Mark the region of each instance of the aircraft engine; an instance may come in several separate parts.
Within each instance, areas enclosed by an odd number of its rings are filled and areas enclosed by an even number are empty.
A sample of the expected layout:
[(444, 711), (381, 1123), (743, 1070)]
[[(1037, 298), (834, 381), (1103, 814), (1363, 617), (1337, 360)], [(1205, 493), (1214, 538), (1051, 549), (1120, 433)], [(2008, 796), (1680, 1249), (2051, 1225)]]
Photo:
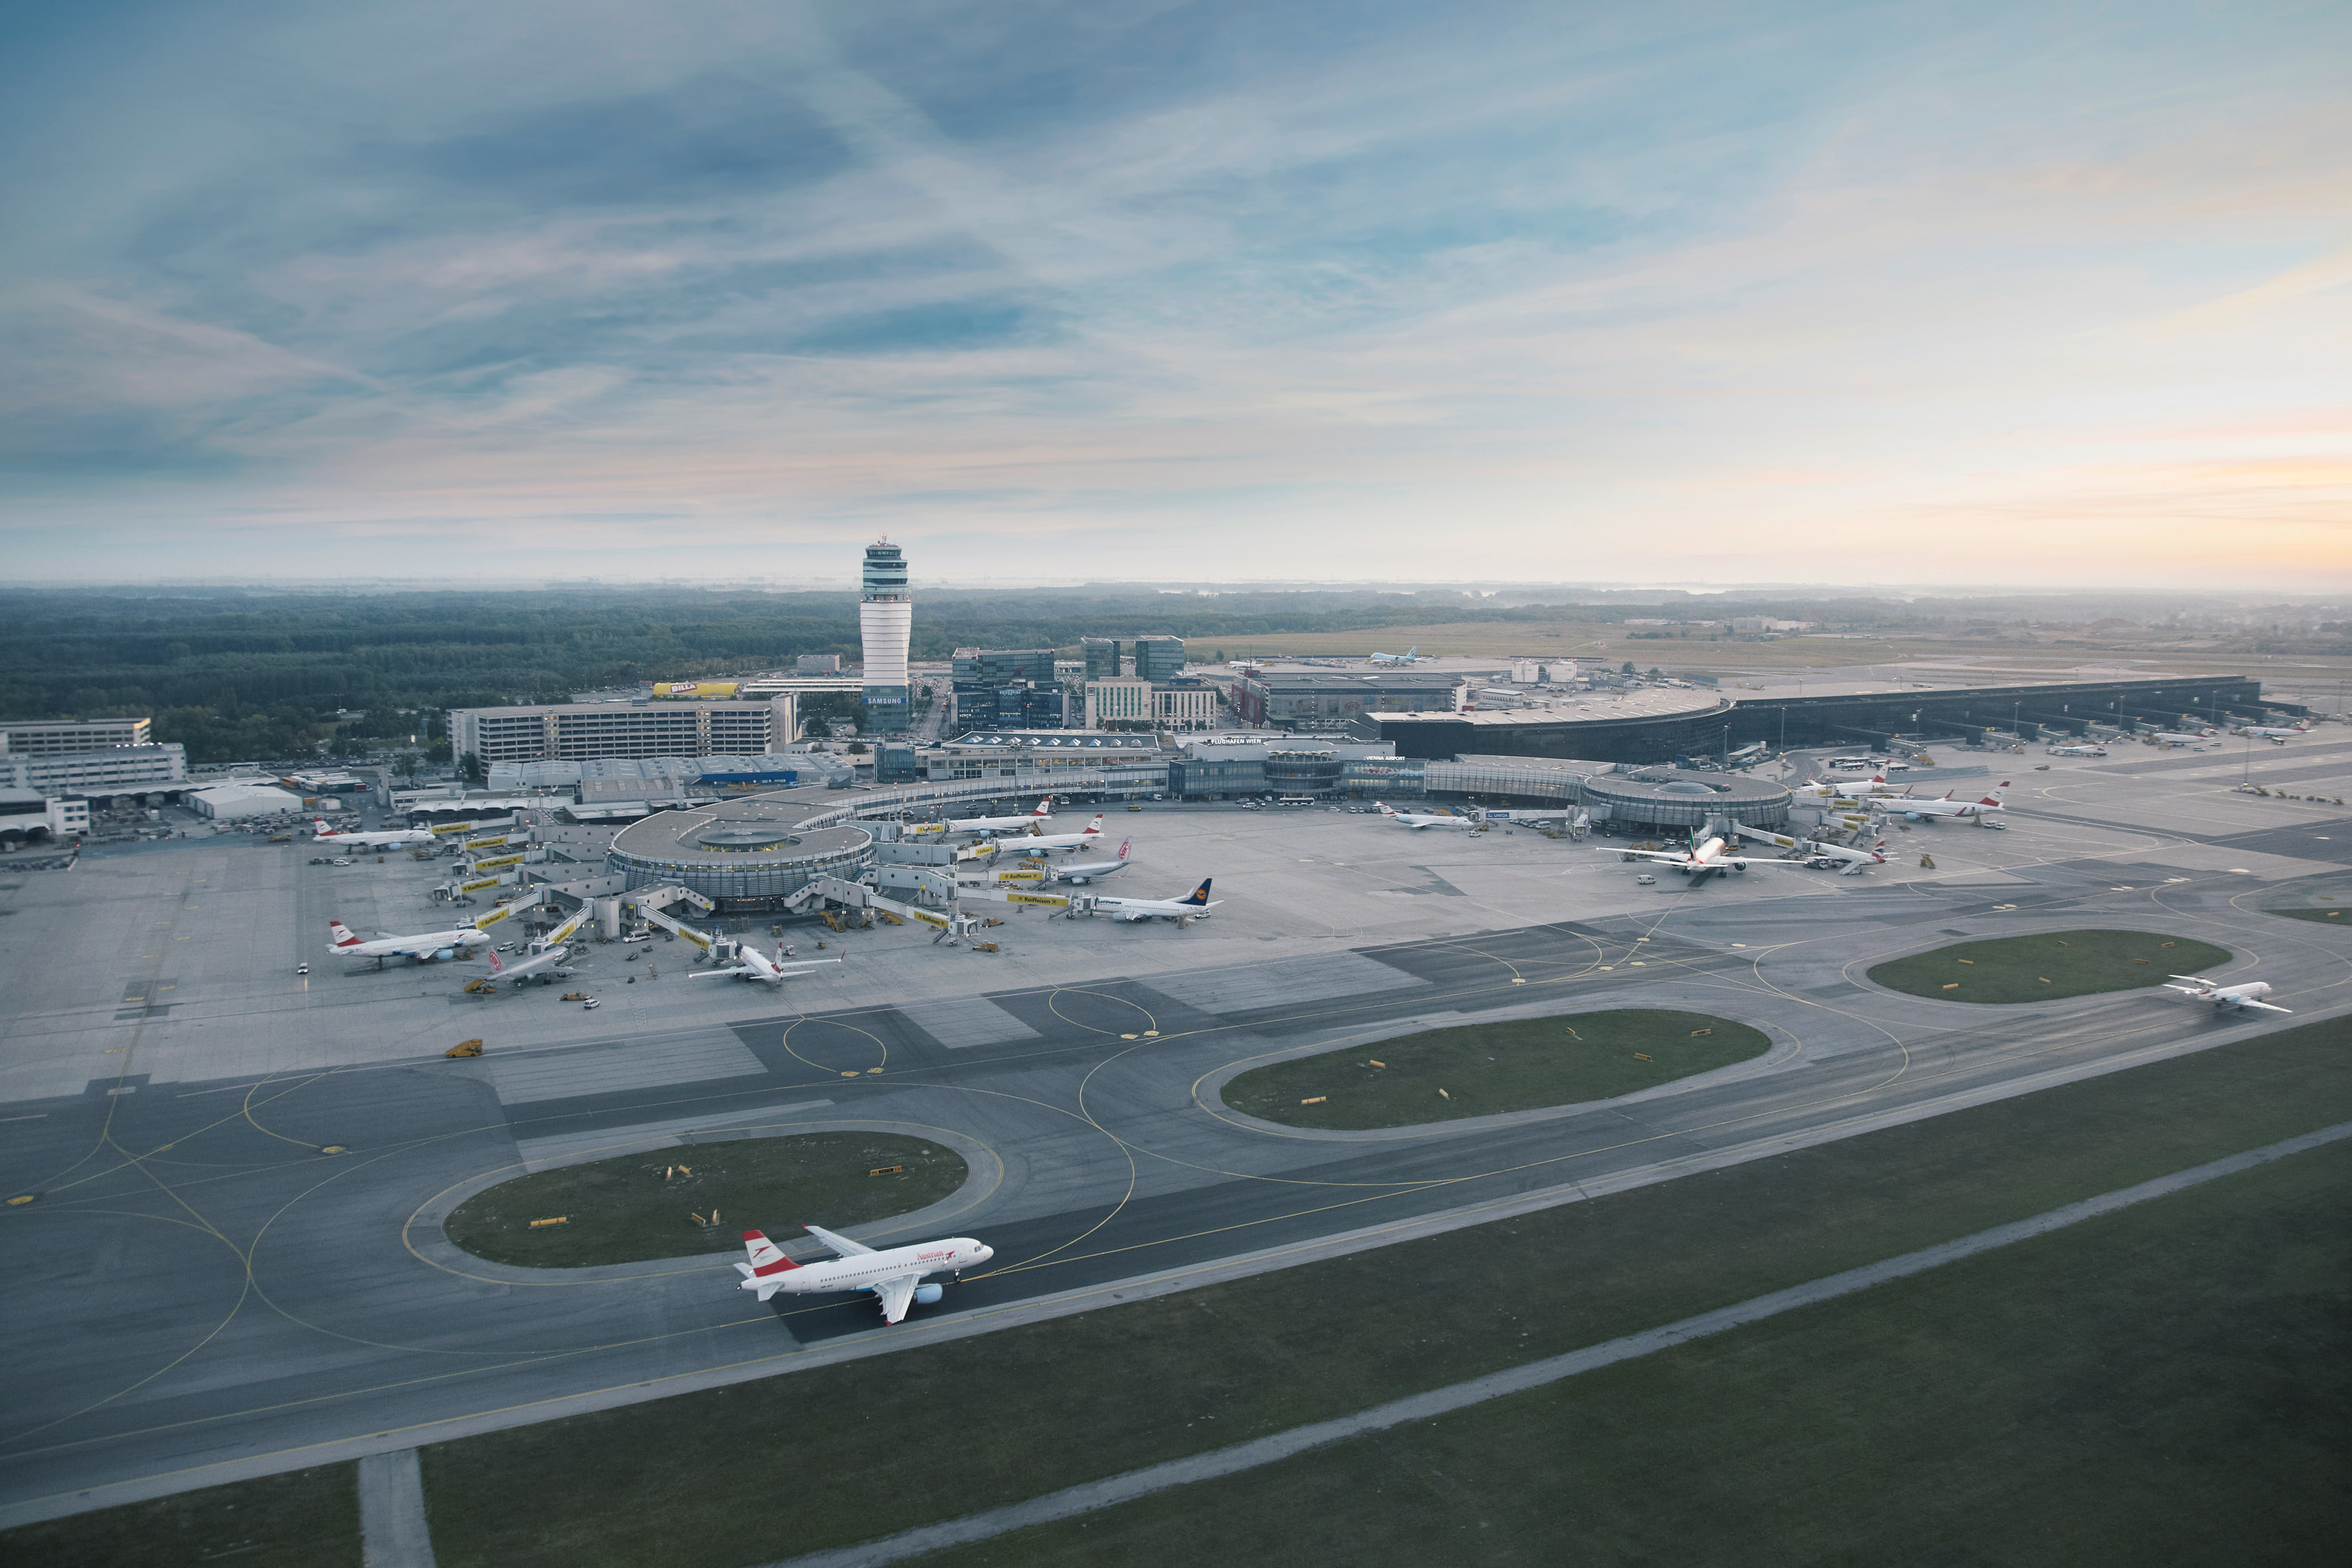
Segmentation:
[(917, 1304), (930, 1305), (936, 1304), (941, 1300), (944, 1293), (942, 1285), (936, 1283), (924, 1283), (918, 1286), (914, 1293), (913, 1300)]
[(1748, 863), (1743, 859), (1739, 859), (1729, 862), (1732, 868), (1737, 871), (1744, 872), (1748, 868)]
[(432, 956), (435, 961), (447, 961), (453, 959), (456, 955), (457, 950), (453, 947), (441, 949), (434, 952)]

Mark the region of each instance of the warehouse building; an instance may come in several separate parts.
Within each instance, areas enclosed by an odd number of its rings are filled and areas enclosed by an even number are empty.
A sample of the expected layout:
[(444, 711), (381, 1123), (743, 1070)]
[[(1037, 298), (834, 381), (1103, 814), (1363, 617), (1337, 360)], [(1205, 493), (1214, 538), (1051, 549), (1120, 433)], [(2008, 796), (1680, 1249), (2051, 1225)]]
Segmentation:
[(37, 791), (0, 786), (0, 847), (11, 851), (28, 844), (72, 842), (86, 837), (89, 830), (89, 805), (86, 800), (50, 797)]
[(287, 790), (265, 784), (228, 784), (188, 791), (187, 801), (201, 816), (221, 822), (233, 822), (302, 810), (304, 797)]
[(784, 694), (748, 700), (575, 703), (451, 710), (446, 716), (454, 754), (474, 754), (487, 768), (501, 763), (766, 753), (798, 737), (797, 698)]

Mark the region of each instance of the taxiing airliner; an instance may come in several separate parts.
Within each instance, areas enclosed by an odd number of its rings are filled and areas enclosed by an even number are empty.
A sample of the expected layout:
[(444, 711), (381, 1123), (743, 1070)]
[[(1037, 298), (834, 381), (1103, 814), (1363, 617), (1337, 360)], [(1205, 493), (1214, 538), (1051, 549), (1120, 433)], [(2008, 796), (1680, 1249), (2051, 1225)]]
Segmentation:
[(994, 1250), (972, 1238), (960, 1237), (878, 1250), (813, 1225), (803, 1227), (836, 1254), (835, 1258), (802, 1265), (793, 1263), (763, 1232), (752, 1228), (742, 1233), (749, 1260), (733, 1265), (742, 1277), (740, 1289), (753, 1291), (763, 1303), (778, 1293), (813, 1293), (870, 1290), (877, 1297), (886, 1323), (900, 1323), (913, 1303), (934, 1304), (944, 1295), (941, 1284), (923, 1282), (929, 1274), (956, 1274), (992, 1259)]

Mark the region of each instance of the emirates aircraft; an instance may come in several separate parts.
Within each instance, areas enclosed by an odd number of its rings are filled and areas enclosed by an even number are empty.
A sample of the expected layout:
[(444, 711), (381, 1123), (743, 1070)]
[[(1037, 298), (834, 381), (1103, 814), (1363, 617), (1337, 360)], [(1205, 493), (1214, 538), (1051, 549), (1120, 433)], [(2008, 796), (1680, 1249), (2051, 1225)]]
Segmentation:
[(1090, 848), (1101, 843), (1103, 816), (1097, 813), (1086, 829), (1075, 834), (1045, 835), (1039, 831), (1010, 835), (1003, 842), (1003, 849), (1023, 854), (1058, 849)]
[(927, 1275), (944, 1273), (954, 1275), (992, 1259), (994, 1250), (972, 1238), (961, 1237), (878, 1250), (813, 1225), (803, 1227), (837, 1255), (834, 1259), (796, 1266), (761, 1231), (751, 1228), (741, 1233), (750, 1260), (733, 1265), (742, 1277), (740, 1289), (755, 1292), (763, 1303), (778, 1292), (808, 1293), (872, 1290), (877, 1297), (886, 1323), (900, 1323), (912, 1303), (935, 1304), (943, 1296), (943, 1285), (924, 1282)]
[(1911, 821), (1945, 817), (1979, 817), (2005, 810), (2003, 793), (2010, 785), (2010, 781), (2002, 781), (1992, 794), (1975, 801), (1963, 801), (1953, 798), (1954, 792), (1940, 799), (1916, 799), (1906, 796), (1874, 799), (1864, 803), (1870, 809), (1889, 816), (1898, 816)]
[(1436, 814), (1413, 814), (1401, 813), (1380, 802), (1375, 802), (1380, 814), (1398, 826), (1413, 830), (1434, 828), (1456, 830), (1475, 830), (1480, 826), (1479, 821), (1467, 816)]
[(2236, 1010), (2249, 1008), (2287, 1014), (2293, 1011), (2261, 1000), (2273, 993), (2267, 982), (2252, 982), (2225, 987), (2208, 978), (2174, 975), (2170, 979), (2188, 983), (2181, 984), (2168, 984), (2165, 988), (2226, 1009)]
[(380, 970), (386, 957), (405, 956), (417, 963), (432, 962), (443, 956), (461, 955), (467, 947), (491, 942), (492, 934), (474, 926), (417, 935), (397, 936), (380, 932), (373, 940), (363, 940), (339, 921), (331, 921), (331, 954), (374, 958)]
[(338, 832), (330, 828), (323, 819), (314, 818), (314, 843), (332, 844), (357, 847), (376, 847), (436, 843), (436, 836), (428, 829), (404, 829), (372, 831)]
[(819, 967), (842, 963), (840, 959), (801, 961), (787, 964), (781, 943), (774, 959), (771, 960), (749, 944), (740, 944), (736, 952), (736, 962), (727, 967), (694, 972), (691, 978), (730, 977), (749, 982), (776, 984), (807, 974)]

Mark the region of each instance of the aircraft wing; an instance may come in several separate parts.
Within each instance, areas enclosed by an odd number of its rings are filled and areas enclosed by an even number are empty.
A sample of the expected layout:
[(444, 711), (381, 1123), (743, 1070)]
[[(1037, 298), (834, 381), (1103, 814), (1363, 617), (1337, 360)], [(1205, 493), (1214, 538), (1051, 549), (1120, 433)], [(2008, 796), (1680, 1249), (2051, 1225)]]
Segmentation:
[[(842, 1258), (872, 1254), (876, 1249), (815, 1226), (803, 1224), (803, 1228)], [(908, 1281), (908, 1289), (911, 1291), (913, 1281), (910, 1276)]]
[(750, 972), (750, 965), (736, 965), (729, 967), (693, 972), (689, 974), (688, 978), (724, 977), (733, 976)]
[(1690, 856), (1682, 853), (1614, 848), (1607, 847), (1595, 847), (1597, 852), (1610, 853), (1630, 859), (1640, 859), (1659, 863), (1679, 865), (1690, 863)]
[(879, 1281), (872, 1287), (880, 1303), (886, 1322), (894, 1325), (901, 1321), (911, 1305), (919, 1277), (911, 1273)]
[(2281, 1007), (2263, 1002), (2245, 998), (2239, 1003), (2240, 1007), (2252, 1008), (2286, 1014), (2291, 1014), (2293, 1010)]

